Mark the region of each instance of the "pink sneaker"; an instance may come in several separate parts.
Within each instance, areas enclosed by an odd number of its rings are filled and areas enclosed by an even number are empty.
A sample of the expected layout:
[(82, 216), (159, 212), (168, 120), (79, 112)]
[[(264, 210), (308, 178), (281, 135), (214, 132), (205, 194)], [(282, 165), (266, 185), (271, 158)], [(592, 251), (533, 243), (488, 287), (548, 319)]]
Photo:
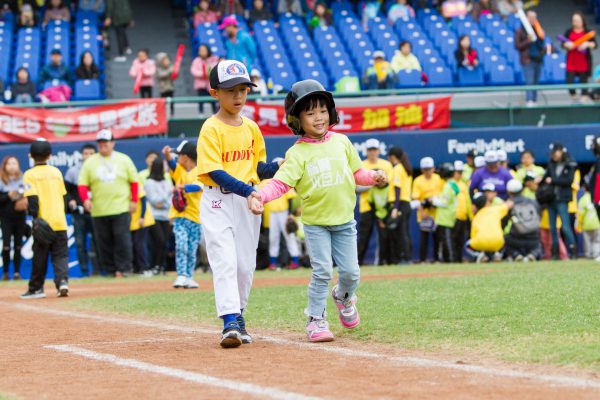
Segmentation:
[(334, 340), (333, 333), (329, 329), (328, 322), (324, 319), (311, 319), (307, 323), (306, 330), (309, 341), (314, 342), (329, 342)]
[(355, 294), (349, 299), (340, 299), (336, 296), (336, 292), (338, 287), (337, 285), (332, 288), (332, 296), (335, 303), (338, 309), (339, 313), (339, 317), (340, 321), (345, 328), (350, 329), (354, 328), (358, 326), (360, 322), (360, 316), (358, 311), (356, 307), (357, 298)]

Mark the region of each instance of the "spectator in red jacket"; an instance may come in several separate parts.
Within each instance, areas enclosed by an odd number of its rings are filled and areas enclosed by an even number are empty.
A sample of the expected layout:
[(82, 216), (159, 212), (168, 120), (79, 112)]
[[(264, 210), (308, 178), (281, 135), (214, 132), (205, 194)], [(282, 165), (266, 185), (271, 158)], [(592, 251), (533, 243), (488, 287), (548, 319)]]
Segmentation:
[[(588, 28), (582, 13), (577, 12), (572, 15), (572, 27), (565, 32), (564, 36), (568, 41), (563, 43), (563, 47), (568, 51), (566, 61), (567, 79), (567, 83), (574, 83), (577, 76), (579, 79), (579, 83), (587, 83), (590, 77), (593, 66), (592, 59), (592, 50), (596, 48), (597, 44), (595, 38), (588, 40), (576, 48), (573, 43), (585, 35), (590, 31)], [(587, 88), (581, 91), (581, 102), (586, 103), (591, 102)], [(571, 89), (569, 92), (573, 101), (577, 101), (577, 96), (576, 91)]]
[(459, 44), (455, 54), (458, 66), (470, 69), (476, 68), (479, 64), (478, 56), (476, 50), (471, 47), (471, 41), (469, 35), (462, 35), (459, 40)]

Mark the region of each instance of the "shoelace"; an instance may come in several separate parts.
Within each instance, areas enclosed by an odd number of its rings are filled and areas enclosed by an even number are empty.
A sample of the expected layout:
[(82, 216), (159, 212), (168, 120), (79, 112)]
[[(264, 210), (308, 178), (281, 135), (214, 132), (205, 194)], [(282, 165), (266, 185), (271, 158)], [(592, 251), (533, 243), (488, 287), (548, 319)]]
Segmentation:
[(242, 316), (238, 316), (237, 318), (237, 322), (239, 326), (241, 331), (244, 332), (245, 332), (245, 321), (243, 317)]
[(327, 328), (327, 321), (324, 319), (318, 319), (312, 321), (315, 322), (318, 328), (322, 329)]

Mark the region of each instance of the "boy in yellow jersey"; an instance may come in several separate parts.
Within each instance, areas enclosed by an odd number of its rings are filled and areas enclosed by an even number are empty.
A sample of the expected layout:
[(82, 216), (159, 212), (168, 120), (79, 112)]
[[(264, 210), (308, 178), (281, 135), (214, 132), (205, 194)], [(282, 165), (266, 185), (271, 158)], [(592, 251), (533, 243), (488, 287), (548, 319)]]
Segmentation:
[(254, 187), (262, 179), (272, 178), (279, 167), (279, 163), (266, 163), (266, 151), (263, 137), (257, 123), (241, 115), (250, 87), (255, 85), (251, 82), (246, 66), (235, 60), (225, 60), (218, 63), (210, 72), (210, 94), (219, 101), (220, 109), (216, 114), (206, 120), (200, 132), (197, 148), (198, 158), (198, 178), (205, 186), (200, 205), (208, 259), (212, 270), (217, 314), (225, 322), (220, 345), (225, 348), (237, 347), (244, 343), (251, 343), (252, 339), (246, 330), (243, 312), (247, 305), (256, 263), (256, 255), (260, 226), (260, 217), (248, 209), (254, 206), (258, 215), (265, 210)]
[(130, 228), (132, 237), (133, 251), (133, 263), (134, 273), (141, 274), (145, 277), (152, 277), (153, 273), (148, 264), (146, 253), (146, 247), (148, 236), (149, 228), (155, 224), (155, 221), (151, 210), (147, 202), (146, 195), (142, 186), (140, 186), (138, 194), (139, 198), (135, 212), (132, 214)]
[(425, 157), (419, 161), (422, 174), (414, 180), (412, 189), (413, 207), (418, 209), (418, 214), (417, 219), (419, 223), (420, 233), (420, 247), (419, 252), (420, 260), (423, 264), (427, 260), (429, 236), (432, 236), (434, 248), (433, 257), (434, 262), (438, 260), (438, 256), (437, 252), (438, 246), (437, 240), (434, 234), (435, 228), (434, 217), (435, 219), (435, 209), (431, 201), (433, 197), (439, 195), (442, 191), (445, 183), (438, 174), (434, 172), (434, 160), (430, 157)]
[(54, 267), (54, 280), (58, 297), (67, 297), (69, 292), (68, 283), (68, 247), (67, 224), (65, 212), (65, 202), (64, 198), (67, 193), (61, 172), (56, 168), (46, 164), (52, 152), (50, 143), (43, 139), (39, 139), (30, 145), (30, 156), (36, 164), (24, 174), (23, 181), (25, 188), (24, 196), (28, 199), (28, 213), (34, 218), (33, 229), (33, 252), (32, 271), (28, 291), (20, 296), (21, 299), (32, 299), (45, 298), (44, 286), (49, 254)]
[(405, 151), (399, 147), (393, 147), (388, 151), (389, 159), (393, 166), (392, 177), (388, 180), (390, 181), (391, 199), (393, 206), (391, 213), (392, 220), (398, 220), (397, 227), (390, 230), (391, 247), (393, 263), (408, 264), (412, 259), (412, 246), (409, 227), (410, 225), (412, 183), (413, 181), (412, 177), (413, 171), (407, 155)]
[(504, 203), (500, 205), (490, 205), (487, 198), (483, 193), (477, 192), (473, 198), (474, 216), (471, 229), (471, 238), (466, 245), (466, 253), (477, 263), (488, 262), (491, 258), (495, 261), (501, 261), (502, 257), (501, 252), (505, 244), (505, 240), (502, 225), (502, 219), (507, 216), (509, 210), (512, 206), (512, 201), (508, 200)]
[[(370, 192), (371, 187), (358, 187), (356, 192), (360, 193), (359, 202), (359, 210), (360, 214), (358, 234), (358, 255), (359, 265), (362, 265), (366, 254), (373, 230), (373, 228), (377, 220), (375, 215), (375, 211), (370, 205), (369, 200), (371, 196)], [(366, 141), (367, 158), (363, 161), (362, 166), (369, 170), (382, 170), (389, 179), (392, 175), (392, 164), (387, 160), (380, 158), (380, 143), (377, 139), (371, 138)]]
[[(198, 182), (197, 153), (195, 144), (185, 140), (173, 151), (169, 146), (164, 147), (162, 151), (168, 164), (171, 178), (177, 188), (183, 192), (185, 200), (185, 206), (181, 211), (172, 206), (169, 213), (169, 217), (172, 221), (176, 250), (176, 263), (177, 277), (173, 284), (173, 288), (195, 289), (200, 286), (193, 278), (197, 255), (197, 251), (201, 236), (200, 203), (202, 195), (202, 184)], [(176, 162), (171, 153), (178, 154)]]
[(462, 161), (458, 160), (454, 162), (455, 174), (454, 172), (454, 177), (459, 189), (459, 193), (457, 197), (456, 220), (452, 235), (453, 237), (456, 260), (457, 261), (462, 263), (464, 246), (469, 235), (470, 220), (472, 216), (472, 210), (468, 184), (463, 180), (464, 172), (466, 167)]

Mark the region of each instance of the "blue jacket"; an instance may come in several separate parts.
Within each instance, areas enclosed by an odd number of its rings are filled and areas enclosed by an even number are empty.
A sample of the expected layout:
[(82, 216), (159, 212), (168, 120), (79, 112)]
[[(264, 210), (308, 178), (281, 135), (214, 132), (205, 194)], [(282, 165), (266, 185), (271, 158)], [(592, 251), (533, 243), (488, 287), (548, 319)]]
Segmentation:
[(239, 61), (245, 64), (249, 73), (255, 65), (257, 53), (256, 46), (253, 38), (247, 33), (243, 31), (238, 31), (236, 44), (227, 38), (225, 42), (225, 46), (227, 51), (227, 58), (233, 60)]
[(42, 85), (46, 82), (51, 81), (55, 79), (67, 82), (69, 85), (71, 82), (71, 74), (69, 68), (63, 64), (57, 66), (50, 63), (43, 67), (40, 76), (40, 84)]

